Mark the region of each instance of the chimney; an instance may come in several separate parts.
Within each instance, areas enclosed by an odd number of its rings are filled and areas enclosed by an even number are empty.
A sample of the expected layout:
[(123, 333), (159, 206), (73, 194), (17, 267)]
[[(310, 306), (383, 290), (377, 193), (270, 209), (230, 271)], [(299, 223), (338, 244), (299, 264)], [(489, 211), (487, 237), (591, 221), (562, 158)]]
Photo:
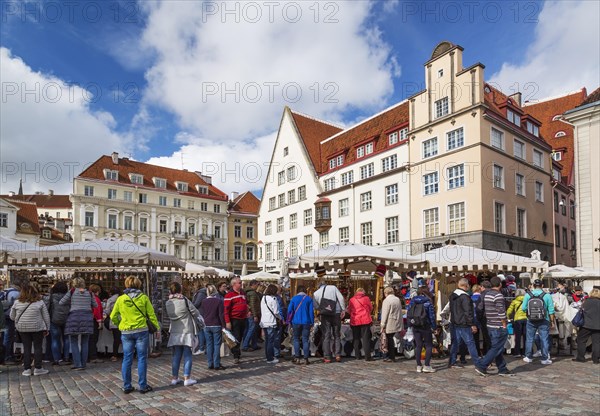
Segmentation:
[(231, 201), (233, 201), (239, 196), (239, 192), (231, 192), (231, 196), (230, 197)]
[(522, 94), (521, 92), (517, 92), (517, 93), (510, 95), (508, 98), (512, 99), (519, 107), (522, 106)]
[(113, 164), (118, 164), (118, 152), (113, 152), (111, 156)]
[(15, 193), (14, 191), (9, 191), (8, 196), (10, 197), (14, 197)]
[(54, 191), (51, 189), (48, 190), (48, 195), (51, 196), (55, 195), (54, 194)]

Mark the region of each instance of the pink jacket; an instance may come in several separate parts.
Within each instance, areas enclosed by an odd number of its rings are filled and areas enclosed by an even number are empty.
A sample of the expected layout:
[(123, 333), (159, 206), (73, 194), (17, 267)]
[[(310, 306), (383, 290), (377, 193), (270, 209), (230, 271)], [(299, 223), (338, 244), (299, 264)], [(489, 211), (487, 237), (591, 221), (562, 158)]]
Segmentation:
[(370, 300), (368, 296), (362, 292), (358, 292), (351, 298), (349, 302), (348, 311), (350, 315), (350, 325), (354, 326), (371, 324), (372, 322), (371, 313), (373, 308)]

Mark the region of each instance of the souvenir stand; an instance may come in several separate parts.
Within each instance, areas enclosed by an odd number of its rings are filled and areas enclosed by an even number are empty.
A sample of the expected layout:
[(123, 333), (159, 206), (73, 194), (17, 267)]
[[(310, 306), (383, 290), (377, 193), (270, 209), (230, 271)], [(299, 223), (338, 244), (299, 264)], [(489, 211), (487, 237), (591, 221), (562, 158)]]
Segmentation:
[[(35, 247), (12, 252), (8, 262), (10, 280), (25, 280), (39, 283), (43, 279), (43, 284), (48, 285), (55, 280), (69, 280), (75, 277), (83, 277), (87, 285), (97, 283), (105, 290), (114, 287), (123, 289), (125, 278), (132, 275), (139, 277), (143, 283), (143, 290), (150, 297), (159, 321), (164, 323), (164, 304), (167, 299), (169, 282), (176, 274), (176, 270), (184, 268), (185, 263), (173, 256), (128, 242), (114, 239), (102, 239), (97, 240), (43, 247)], [(112, 351), (112, 335), (107, 331), (103, 331), (98, 343), (99, 351)], [(154, 346), (161, 341), (161, 334), (152, 337), (150, 345)], [(48, 271), (44, 274), (36, 272), (39, 270)]]
[(194, 263), (187, 262), (185, 268), (185, 269), (181, 274), (181, 282), (184, 295), (191, 299), (194, 293), (194, 287), (196, 282), (200, 282), (203, 286), (210, 284), (216, 285), (223, 280), (227, 280), (233, 276), (233, 273), (229, 272), (229, 271), (213, 267), (209, 267)]

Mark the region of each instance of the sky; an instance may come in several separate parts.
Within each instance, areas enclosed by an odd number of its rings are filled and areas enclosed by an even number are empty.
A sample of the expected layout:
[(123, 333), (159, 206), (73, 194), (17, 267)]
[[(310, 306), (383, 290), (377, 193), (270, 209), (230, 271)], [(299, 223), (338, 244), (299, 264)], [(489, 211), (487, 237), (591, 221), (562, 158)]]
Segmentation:
[(214, 184), (227, 193), (252, 191), (260, 196), (284, 106), (343, 127), (350, 126), (424, 89), (424, 65), (438, 43), (446, 40), (464, 47), (463, 66), (480, 62), (485, 65), (485, 78), (504, 92), (522, 91), (524, 99), (533, 101), (574, 91), (586, 86), (589, 93), (600, 85), (600, 2), (592, 1), (316, 1), (212, 1), (178, 0), (28, 1), (1, 1), (0, 56), (0, 79), (1, 83), (0, 128), (1, 195), (17, 189), (22, 178), (25, 194), (52, 189), (57, 193), (71, 194), (73, 178), (102, 155), (116, 152), (140, 161), (212, 175)]

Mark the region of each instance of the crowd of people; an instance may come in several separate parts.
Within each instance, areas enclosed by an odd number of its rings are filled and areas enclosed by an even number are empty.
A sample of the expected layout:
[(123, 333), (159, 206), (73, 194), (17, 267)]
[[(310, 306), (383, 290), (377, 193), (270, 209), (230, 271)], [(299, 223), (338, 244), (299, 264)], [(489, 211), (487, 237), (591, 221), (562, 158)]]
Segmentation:
[[(552, 365), (550, 331), (558, 325), (553, 297), (538, 279), (526, 288), (518, 288), (514, 278), (493, 275), (476, 282), (462, 276), (437, 319), (434, 307), (436, 303), (428, 282), (422, 281), (403, 291), (391, 286), (384, 288), (380, 315), (373, 312), (374, 304), (364, 289), (358, 287), (347, 301), (337, 286), (326, 283), (324, 267), (316, 267), (316, 273), (320, 283), (311, 297), (306, 286), (298, 286), (295, 295), (289, 300), (282, 286), (251, 281), (244, 290), (240, 277), (214, 285), (198, 286), (190, 298), (184, 296), (182, 284), (171, 282), (165, 312), (170, 322), (168, 344), (172, 351), (171, 385), (191, 386), (197, 383), (192, 374), (193, 355), (205, 354), (207, 368), (218, 372), (227, 368), (220, 363), (224, 339), (233, 340), (230, 347), (234, 365), (241, 364), (242, 353), (264, 349), (265, 360), (268, 365), (278, 364), (289, 350), (294, 365), (309, 365), (314, 354), (325, 364), (342, 361), (343, 354), (358, 360), (373, 361), (376, 349), (386, 363), (396, 361), (399, 348), (398, 339), (409, 339), (419, 373), (435, 373), (431, 363), (434, 350), (442, 350), (439, 338), (446, 323), (450, 337), (449, 359), (447, 365), (450, 369), (462, 368), (469, 355), (477, 373), (485, 377), (493, 365), (500, 376), (513, 376), (505, 359), (509, 334), (514, 332), (514, 345), (509, 348), (512, 355), (528, 363), (539, 357), (543, 365)], [(69, 284), (58, 280), (44, 298), (32, 284), (14, 284), (1, 292), (3, 311), (0, 318), (0, 329), (4, 334), (0, 360), (7, 364), (14, 363), (13, 342), (23, 343), (23, 376), (36, 376), (49, 373), (42, 365), (45, 360), (56, 365), (70, 364), (74, 372), (84, 370), (88, 362), (101, 362), (96, 346), (100, 332), (105, 329), (113, 335), (112, 361), (118, 361), (119, 346), (124, 350), (121, 367), (124, 393), (133, 392), (132, 369), (135, 354), (137, 358), (138, 386), (140, 393), (153, 391), (146, 378), (150, 333), (161, 329), (150, 299), (142, 291), (142, 281), (131, 275), (125, 281), (125, 290), (112, 289), (101, 301), (101, 287), (93, 284), (87, 288), (83, 279), (75, 278)], [(578, 287), (571, 290), (559, 284), (558, 293), (582, 311), (583, 322), (578, 329), (576, 362), (584, 362), (588, 341), (591, 337), (593, 363), (600, 364), (600, 289), (594, 288), (588, 296)], [(342, 343), (342, 322), (350, 324), (352, 343), (348, 346)], [(377, 266), (376, 277), (385, 275), (385, 266)], [(285, 348), (283, 341), (290, 335), (293, 347)], [(374, 332), (374, 316), (379, 320), (379, 335)], [(183, 380), (178, 376), (183, 360)], [(47, 347), (44, 355), (42, 345), (45, 337)]]

